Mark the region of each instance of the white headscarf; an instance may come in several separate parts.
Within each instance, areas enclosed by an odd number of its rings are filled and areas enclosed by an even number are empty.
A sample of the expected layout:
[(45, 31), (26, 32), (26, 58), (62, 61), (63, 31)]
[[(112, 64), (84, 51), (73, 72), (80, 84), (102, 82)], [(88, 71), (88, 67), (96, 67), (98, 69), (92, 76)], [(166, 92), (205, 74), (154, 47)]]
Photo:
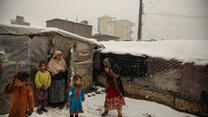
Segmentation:
[(55, 52), (53, 56), (49, 62), (47, 69), (48, 71), (53, 72), (56, 74), (57, 74), (61, 71), (59, 70), (66, 70), (67, 65), (66, 64), (65, 60), (64, 60), (63, 56), (62, 56), (60, 61), (59, 62), (56, 58), (57, 55), (62, 54), (62, 52), (58, 50), (56, 51)]

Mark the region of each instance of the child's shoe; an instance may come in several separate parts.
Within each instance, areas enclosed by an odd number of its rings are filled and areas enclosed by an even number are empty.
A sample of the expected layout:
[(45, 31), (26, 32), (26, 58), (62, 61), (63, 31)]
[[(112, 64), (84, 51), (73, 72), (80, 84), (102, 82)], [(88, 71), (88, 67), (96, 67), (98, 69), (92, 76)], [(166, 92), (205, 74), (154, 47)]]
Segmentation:
[(60, 106), (59, 104), (59, 109), (63, 109), (65, 105), (66, 104), (61, 104)]
[(122, 117), (122, 114), (119, 114), (118, 117)]
[(101, 115), (103, 117), (107, 115), (108, 115), (108, 111), (104, 111)]
[(38, 114), (42, 114), (42, 110), (40, 109), (38, 109), (37, 112)]
[(41, 109), (43, 112), (48, 112), (48, 111), (45, 107)]

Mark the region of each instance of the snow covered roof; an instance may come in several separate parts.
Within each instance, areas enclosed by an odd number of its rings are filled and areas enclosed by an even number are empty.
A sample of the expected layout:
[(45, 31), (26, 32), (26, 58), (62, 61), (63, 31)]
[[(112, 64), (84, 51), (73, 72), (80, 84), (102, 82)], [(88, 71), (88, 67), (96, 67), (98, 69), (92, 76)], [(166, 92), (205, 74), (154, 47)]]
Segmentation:
[(208, 63), (208, 40), (160, 40), (158, 41), (113, 41), (101, 42), (105, 47), (106, 48), (100, 52), (104, 53), (108, 53), (123, 54), (128, 54), (136, 56), (146, 56), (163, 58), (168, 60), (173, 59), (175, 59), (183, 62), (184, 63), (194, 63), (197, 65), (207, 65)]
[(92, 39), (80, 36), (63, 30), (57, 28), (35, 27), (24, 26), (16, 25), (8, 25), (0, 24), (0, 35), (10, 35), (8, 34), (15, 35), (43, 35), (45, 33), (54, 32), (59, 34), (65, 37), (68, 37), (75, 40), (85, 42), (90, 44), (95, 45), (102, 47), (104, 47), (99, 43), (98, 43), (96, 39)]

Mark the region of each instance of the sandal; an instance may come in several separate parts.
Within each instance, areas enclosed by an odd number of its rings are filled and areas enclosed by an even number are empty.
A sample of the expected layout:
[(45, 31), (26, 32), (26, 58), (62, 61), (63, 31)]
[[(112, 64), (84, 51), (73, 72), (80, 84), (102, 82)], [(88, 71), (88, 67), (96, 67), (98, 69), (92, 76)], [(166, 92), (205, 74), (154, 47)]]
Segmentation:
[(103, 117), (107, 115), (108, 113), (108, 111), (104, 111), (101, 115)]

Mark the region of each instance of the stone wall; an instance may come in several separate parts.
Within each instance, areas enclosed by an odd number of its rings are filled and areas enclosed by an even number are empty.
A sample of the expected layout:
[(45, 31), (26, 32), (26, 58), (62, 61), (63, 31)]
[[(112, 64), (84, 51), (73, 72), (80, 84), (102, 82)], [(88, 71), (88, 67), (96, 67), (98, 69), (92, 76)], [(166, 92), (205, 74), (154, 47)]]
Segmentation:
[[(137, 99), (142, 99), (152, 101), (166, 105), (172, 108), (177, 110), (186, 112), (191, 113), (197, 115), (204, 116), (208, 116), (208, 108), (206, 105), (202, 105), (198, 103), (193, 103), (195, 102), (188, 101), (164, 92), (160, 92), (151, 88), (151, 87), (146, 85), (146, 86), (134, 82), (121, 80), (123, 81), (123, 85), (125, 90), (126, 96), (129, 97)], [(102, 74), (96, 77), (96, 78), (100, 84), (106, 85), (106, 81)], [(126, 79), (124, 78), (120, 77), (122, 78), (120, 79)]]

